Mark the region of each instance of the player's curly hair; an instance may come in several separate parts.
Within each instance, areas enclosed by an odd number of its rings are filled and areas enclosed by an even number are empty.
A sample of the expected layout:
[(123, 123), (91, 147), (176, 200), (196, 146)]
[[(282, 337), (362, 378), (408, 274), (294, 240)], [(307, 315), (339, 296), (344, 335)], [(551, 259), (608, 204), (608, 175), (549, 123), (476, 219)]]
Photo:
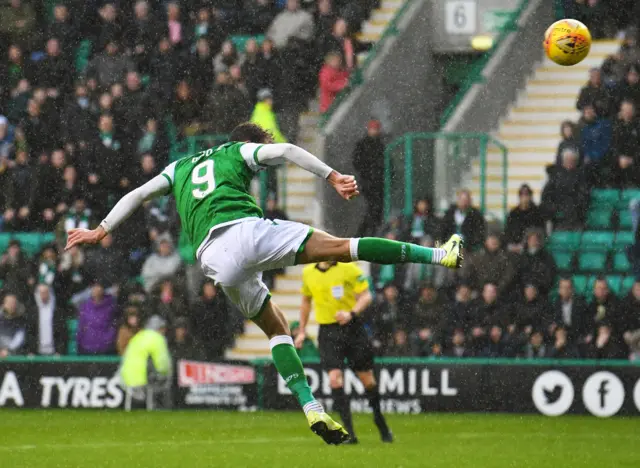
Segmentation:
[(230, 141), (241, 142), (261, 143), (264, 144), (273, 143), (273, 136), (269, 131), (265, 130), (258, 125), (250, 122), (245, 122), (234, 128), (229, 137)]

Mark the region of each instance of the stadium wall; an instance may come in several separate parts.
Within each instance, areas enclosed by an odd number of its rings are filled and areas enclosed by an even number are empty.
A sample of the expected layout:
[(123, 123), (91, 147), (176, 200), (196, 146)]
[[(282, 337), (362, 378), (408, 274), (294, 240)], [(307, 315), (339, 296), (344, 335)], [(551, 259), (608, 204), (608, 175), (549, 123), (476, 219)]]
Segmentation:
[[(376, 361), (375, 369), (382, 399), (383, 411), (390, 413), (467, 412), (539, 413), (549, 416), (568, 414), (589, 414), (600, 417), (625, 416), (640, 416), (640, 365), (626, 361), (548, 360), (470, 359), (382, 358)], [(93, 359), (73, 358), (46, 359), (42, 358), (10, 358), (0, 362), (0, 407), (122, 409), (125, 396), (117, 376), (119, 360), (114, 358)], [(258, 409), (277, 410), (300, 410), (270, 360), (252, 362), (222, 362), (210, 363), (178, 361), (174, 389), (174, 407), (180, 409), (190, 408), (253, 411)], [(328, 375), (320, 369), (319, 362), (305, 362), (305, 372), (315, 394), (330, 411), (333, 406)], [(363, 386), (352, 371), (345, 373), (345, 391), (350, 395), (353, 412), (370, 412)]]
[[(398, 23), (399, 33), (387, 43), (367, 72), (364, 83), (351, 94), (344, 104), (339, 107), (324, 128), (321, 154), (326, 162), (342, 172), (349, 173), (353, 171), (351, 157), (357, 141), (366, 135), (366, 123), (372, 118), (380, 119), (389, 142), (407, 132), (435, 130), (438, 125), (437, 109), (441, 107), (438, 102), (442, 95), (442, 83), (443, 71), (436, 63), (432, 55), (431, 38), (431, 3), (423, 0), (418, 0), (409, 7)], [(364, 200), (359, 199), (347, 204), (340, 201), (332, 189), (323, 185), (324, 227), (339, 235), (353, 235), (360, 223), (365, 211)], [(430, 186), (429, 179), (416, 178), (414, 189), (416, 194), (428, 193)], [(431, 154), (416, 154), (415, 168), (426, 167), (431, 159)], [(326, 207), (339, 207), (339, 209), (330, 209)]]

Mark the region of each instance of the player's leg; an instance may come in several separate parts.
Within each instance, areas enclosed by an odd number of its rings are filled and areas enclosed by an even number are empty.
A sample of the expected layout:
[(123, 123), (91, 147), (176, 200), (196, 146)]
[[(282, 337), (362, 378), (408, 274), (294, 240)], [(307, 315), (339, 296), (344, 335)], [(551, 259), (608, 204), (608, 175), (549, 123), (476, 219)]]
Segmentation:
[(319, 435), (328, 444), (340, 444), (348, 439), (348, 434), (343, 427), (331, 419), (324, 411), (323, 407), (314, 397), (305, 375), (303, 366), (294, 347), (288, 324), (284, 315), (277, 305), (273, 303), (267, 294), (262, 308), (256, 317), (251, 320), (258, 325), (269, 338), (272, 356), (277, 370), (303, 409), (313, 432)]
[(313, 263), (323, 261), (332, 261), (347, 262), (361, 260), (381, 264), (414, 263), (424, 263), (439, 264), (451, 268), (461, 267), (462, 257), (461, 249), (463, 241), (460, 235), (453, 235), (447, 243), (440, 248), (430, 248), (408, 243), (379, 238), (338, 238), (316, 229), (305, 243), (302, 251), (298, 253), (296, 260), (298, 264)]
[(349, 345), (347, 352), (349, 363), (363, 384), (366, 390), (367, 397), (374, 416), (374, 421), (380, 433), (381, 438), (383, 442), (393, 442), (393, 436), (381, 411), (380, 397), (376, 380), (373, 372), (374, 362), (374, 353), (368, 336), (362, 324), (358, 323), (354, 323), (350, 325)]

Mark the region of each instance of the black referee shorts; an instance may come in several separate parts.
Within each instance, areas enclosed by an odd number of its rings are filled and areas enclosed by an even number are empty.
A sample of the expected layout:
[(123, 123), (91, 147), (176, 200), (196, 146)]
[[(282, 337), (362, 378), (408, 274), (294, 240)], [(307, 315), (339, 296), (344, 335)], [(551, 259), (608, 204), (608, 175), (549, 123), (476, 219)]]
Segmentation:
[(327, 370), (336, 369), (345, 369), (345, 361), (347, 366), (355, 371), (367, 371), (373, 369), (374, 354), (369, 338), (363, 325), (358, 319), (354, 322), (350, 322), (342, 327), (339, 323), (324, 325), (320, 325), (318, 340), (321, 363), (322, 367)]

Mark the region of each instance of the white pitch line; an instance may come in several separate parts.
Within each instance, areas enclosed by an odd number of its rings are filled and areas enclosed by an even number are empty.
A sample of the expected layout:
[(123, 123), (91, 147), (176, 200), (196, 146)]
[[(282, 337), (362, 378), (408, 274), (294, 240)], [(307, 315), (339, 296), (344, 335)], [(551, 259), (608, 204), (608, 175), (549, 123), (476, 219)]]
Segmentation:
[(169, 447), (174, 447), (200, 445), (244, 444), (263, 444), (283, 442), (299, 442), (307, 440), (316, 440), (311, 437), (296, 437), (292, 438), (258, 438), (236, 439), (220, 439), (181, 441), (160, 441), (156, 440), (150, 441), (126, 442), (115, 442), (72, 444), (33, 444), (15, 445), (11, 446), (7, 445), (0, 445), (0, 451), (26, 450), (47, 449), (96, 449), (126, 447), (168, 446)]

